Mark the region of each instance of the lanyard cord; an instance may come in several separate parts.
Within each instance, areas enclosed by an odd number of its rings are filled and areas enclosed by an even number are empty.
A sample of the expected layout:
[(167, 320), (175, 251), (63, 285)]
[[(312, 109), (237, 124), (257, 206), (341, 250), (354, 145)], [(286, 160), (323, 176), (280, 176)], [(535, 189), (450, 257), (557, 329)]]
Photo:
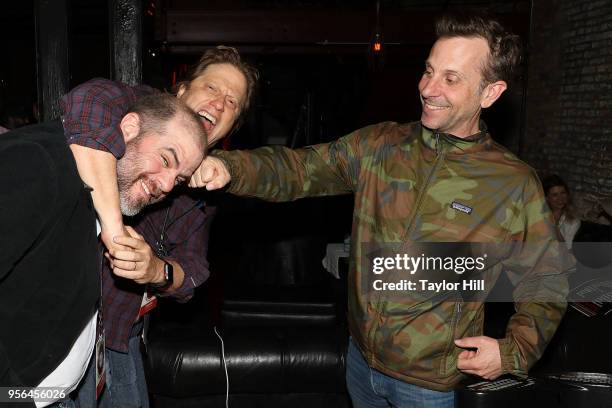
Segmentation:
[(169, 251), (165, 245), (166, 232), (173, 224), (193, 210), (194, 208), (199, 207), (201, 208), (204, 204), (202, 200), (199, 200), (177, 217), (170, 221), (170, 213), (171, 205), (169, 205), (167, 209), (165, 214), (161, 232), (159, 238), (155, 243), (155, 251), (157, 255), (161, 258), (169, 256)]

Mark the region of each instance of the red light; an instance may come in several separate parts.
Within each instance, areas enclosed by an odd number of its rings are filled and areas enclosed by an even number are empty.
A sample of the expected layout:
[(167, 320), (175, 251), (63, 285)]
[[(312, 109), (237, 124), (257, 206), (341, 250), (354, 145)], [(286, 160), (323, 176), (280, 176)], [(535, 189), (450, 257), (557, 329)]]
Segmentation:
[(376, 42), (373, 44), (373, 48), (374, 52), (380, 52), (382, 48), (382, 44), (380, 42)]

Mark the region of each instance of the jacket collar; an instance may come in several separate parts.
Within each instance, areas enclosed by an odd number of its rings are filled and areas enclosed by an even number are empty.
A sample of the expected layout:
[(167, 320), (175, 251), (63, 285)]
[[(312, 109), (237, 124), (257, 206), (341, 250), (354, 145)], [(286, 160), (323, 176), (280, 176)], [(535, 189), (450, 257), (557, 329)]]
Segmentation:
[(427, 128), (421, 124), (421, 140), (423, 144), (429, 148), (438, 152), (442, 151), (461, 154), (462, 153), (470, 153), (483, 150), (491, 140), (485, 122), (481, 120), (479, 124), (480, 131), (465, 138), (461, 138), (448, 133), (439, 132)]

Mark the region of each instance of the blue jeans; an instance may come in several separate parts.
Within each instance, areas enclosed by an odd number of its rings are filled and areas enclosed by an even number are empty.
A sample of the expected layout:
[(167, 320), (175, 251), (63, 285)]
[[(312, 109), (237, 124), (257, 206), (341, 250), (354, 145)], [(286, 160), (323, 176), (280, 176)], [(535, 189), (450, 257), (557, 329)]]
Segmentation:
[(95, 376), (95, 356), (90, 362), (86, 375), (78, 389), (76, 404), (77, 408), (149, 408), (148, 394), (142, 357), (140, 350), (140, 334), (142, 330), (142, 323), (137, 323), (132, 329), (129, 341), (128, 353), (117, 352), (107, 348), (105, 365), (106, 377), (106, 384), (96, 405)]
[(349, 342), (346, 377), (348, 389), (354, 408), (387, 408), (391, 407), (406, 408), (454, 408), (454, 392), (441, 392), (427, 389), (395, 379), (369, 367), (361, 353), (351, 338)]

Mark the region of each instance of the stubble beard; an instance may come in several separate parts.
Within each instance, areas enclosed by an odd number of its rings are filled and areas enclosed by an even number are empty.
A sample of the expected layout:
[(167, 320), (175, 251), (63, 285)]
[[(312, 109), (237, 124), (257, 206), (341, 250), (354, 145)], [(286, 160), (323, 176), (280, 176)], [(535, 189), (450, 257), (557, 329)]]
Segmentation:
[(119, 192), (120, 206), (121, 213), (125, 216), (135, 216), (149, 203), (131, 197), (130, 190), (140, 180), (142, 172), (142, 162), (138, 156), (137, 148), (138, 144), (138, 138), (126, 144), (126, 151), (123, 157), (117, 161), (117, 183)]

